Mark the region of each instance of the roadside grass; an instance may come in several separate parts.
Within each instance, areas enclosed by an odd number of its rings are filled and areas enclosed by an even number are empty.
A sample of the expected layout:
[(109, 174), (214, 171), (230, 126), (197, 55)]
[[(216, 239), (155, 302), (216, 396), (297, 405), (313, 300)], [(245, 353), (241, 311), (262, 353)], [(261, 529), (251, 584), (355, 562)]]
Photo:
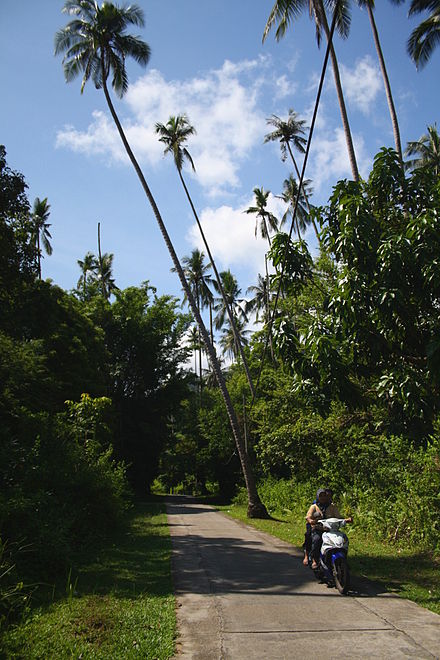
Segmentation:
[(171, 545), (163, 503), (136, 503), (130, 517), (129, 526), (115, 536), (112, 543), (82, 559), (75, 570), (71, 571), (63, 583), (56, 584), (40, 603), (30, 608), (21, 622), (7, 630), (0, 645), (0, 657), (30, 659), (69, 658), (123, 659), (135, 658), (168, 659), (174, 655), (176, 630), (175, 607), (170, 566)]
[[(384, 589), (415, 602), (440, 615), (440, 563), (426, 553), (396, 544), (373, 538), (363, 532), (360, 524), (345, 528), (350, 538), (350, 557), (349, 561), (352, 574), (379, 582)], [(290, 511), (272, 512), (273, 518), (268, 520), (251, 519), (247, 518), (247, 507), (239, 504), (215, 506), (220, 511), (234, 518), (285, 541), (292, 543), (295, 547), (302, 548), (305, 528), (304, 516), (296, 515)]]

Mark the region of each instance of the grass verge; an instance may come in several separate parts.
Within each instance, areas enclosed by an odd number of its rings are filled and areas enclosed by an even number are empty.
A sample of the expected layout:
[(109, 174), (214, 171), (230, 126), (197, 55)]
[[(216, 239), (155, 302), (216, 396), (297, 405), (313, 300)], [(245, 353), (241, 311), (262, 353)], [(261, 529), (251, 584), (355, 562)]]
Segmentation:
[[(434, 560), (427, 554), (373, 538), (363, 533), (361, 526), (346, 527), (350, 540), (350, 565), (352, 574), (380, 582), (386, 590), (409, 599), (440, 615), (440, 577), (439, 562)], [(218, 510), (245, 523), (301, 548), (304, 538), (304, 516), (295, 515), (291, 512), (272, 512), (273, 519), (269, 520), (247, 519), (247, 507), (238, 504), (223, 506), (216, 506)]]
[(123, 659), (136, 658), (167, 659), (173, 656), (175, 645), (175, 603), (171, 579), (170, 564), (171, 545), (164, 507), (161, 503), (138, 503), (131, 514), (129, 527), (115, 537), (112, 545), (102, 548), (98, 555), (83, 559), (77, 569), (69, 573), (63, 585), (54, 585), (50, 596), (37, 607), (29, 610), (23, 621), (6, 631), (0, 644), (0, 657), (33, 659), (64, 658)]

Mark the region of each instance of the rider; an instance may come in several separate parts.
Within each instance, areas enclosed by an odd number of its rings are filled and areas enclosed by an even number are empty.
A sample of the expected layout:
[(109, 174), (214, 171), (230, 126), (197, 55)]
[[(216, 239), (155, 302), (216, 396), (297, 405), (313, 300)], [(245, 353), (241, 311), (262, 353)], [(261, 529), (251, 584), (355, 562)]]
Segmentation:
[[(310, 507), (306, 516), (306, 521), (311, 525), (311, 551), (312, 563), (311, 568), (316, 569), (318, 565), (319, 556), (322, 543), (322, 535), (323, 531), (320, 525), (317, 524), (320, 519), (333, 518), (342, 518), (341, 514), (332, 501), (332, 491), (328, 488), (320, 488), (317, 492), (316, 500)], [(352, 518), (346, 518), (345, 522), (352, 522)]]

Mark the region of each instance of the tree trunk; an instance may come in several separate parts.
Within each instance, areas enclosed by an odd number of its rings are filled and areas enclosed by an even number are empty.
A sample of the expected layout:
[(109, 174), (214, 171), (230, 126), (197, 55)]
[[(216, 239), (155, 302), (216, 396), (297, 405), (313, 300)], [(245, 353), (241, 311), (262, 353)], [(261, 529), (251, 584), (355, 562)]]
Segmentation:
[(98, 252), (99, 264), (101, 279), (101, 291), (104, 298), (107, 299), (104, 281), (103, 275), (102, 256), (101, 251), (100, 230), (100, 222), (98, 222)]
[(193, 296), (181, 265), (173, 246), (156, 203), (138, 163), (127, 140), (121, 124), (114, 108), (107, 87), (103, 69), (103, 88), (108, 106), (128, 156), (135, 170), (152, 209), (184, 291), (201, 333), (211, 365), (215, 373), (222, 394), (229, 419), (243, 473), (248, 495), (248, 517), (255, 518), (265, 518), (269, 517), (267, 510), (259, 497), (252, 469), (245, 450), (234, 408), (219, 363)]
[(399, 156), (401, 162), (403, 162), (400, 134), (397, 116), (391, 91), (391, 88), (381, 47), (372, 7), (367, 2), (366, 6), (373, 34), (374, 41), (378, 56), (380, 66), (384, 82), (385, 90), (389, 109), (393, 130), (395, 146), (396, 151)]
[[(335, 83), (342, 120), (348, 151), (352, 174), (354, 181), (359, 181), (359, 175), (353, 143), (342, 88), (336, 54), (332, 42), (330, 49), (330, 53)], [(324, 7), (322, 1), (319, 2), (323, 26), (328, 42), (330, 39), (330, 31)]]
[[(312, 223), (319, 246), (321, 242), (314, 218), (311, 216), (311, 212), (309, 200), (305, 190), (304, 185), (302, 185), (303, 192), (307, 207)], [(290, 146), (290, 144), (287, 140), (287, 147), (297, 175), (299, 181), (301, 181), (301, 176), (297, 164)]]
[[(237, 342), (239, 350), (242, 360), (249, 386), (253, 397), (255, 396), (255, 392), (252, 380), (237, 329), (234, 318), (226, 297), (220, 276), (217, 269), (210, 249), (195, 208), (180, 169), (178, 169), (180, 179), (194, 215), (208, 255), (209, 260), (214, 272), (218, 286), (222, 296), (234, 336)], [(212, 333), (212, 325), (211, 327), (211, 335)]]

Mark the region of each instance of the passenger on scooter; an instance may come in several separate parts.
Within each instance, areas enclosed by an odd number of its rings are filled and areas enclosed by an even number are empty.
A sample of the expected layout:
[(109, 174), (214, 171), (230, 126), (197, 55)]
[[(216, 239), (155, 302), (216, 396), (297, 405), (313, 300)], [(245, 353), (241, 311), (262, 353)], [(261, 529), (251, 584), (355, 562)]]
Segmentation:
[[(323, 531), (318, 522), (320, 519), (335, 518), (342, 518), (341, 514), (332, 501), (332, 490), (321, 488), (317, 492), (316, 501), (310, 507), (306, 516), (306, 521), (311, 525), (311, 548), (310, 552), (312, 560), (311, 569), (317, 569), (319, 557), (322, 543), (322, 535)], [(352, 518), (347, 518), (345, 522), (352, 522)]]

